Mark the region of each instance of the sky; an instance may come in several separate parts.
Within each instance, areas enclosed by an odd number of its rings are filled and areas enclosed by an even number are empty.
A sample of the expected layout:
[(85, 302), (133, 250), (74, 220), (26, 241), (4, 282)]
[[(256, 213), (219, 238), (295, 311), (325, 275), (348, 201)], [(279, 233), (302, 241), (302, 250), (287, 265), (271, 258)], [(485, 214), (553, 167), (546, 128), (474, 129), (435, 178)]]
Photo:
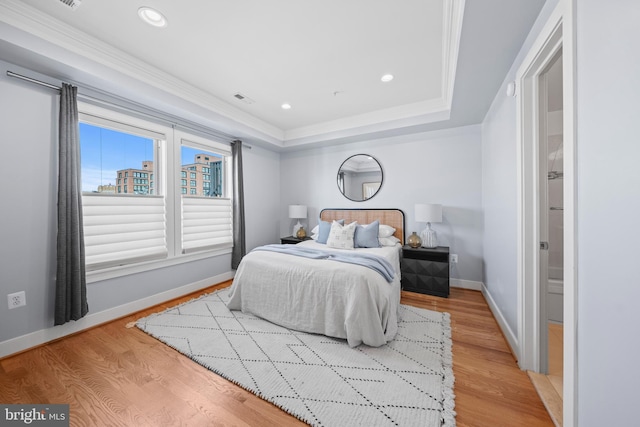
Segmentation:
[[(97, 191), (99, 185), (116, 184), (117, 170), (133, 168), (134, 169), (142, 169), (142, 162), (146, 160), (153, 160), (153, 149), (154, 141), (151, 139), (108, 129), (80, 122), (81, 159), (82, 169), (82, 191), (89, 192)], [(182, 164), (188, 164), (193, 163), (195, 154), (203, 153), (203, 150), (182, 146), (181, 150)]]

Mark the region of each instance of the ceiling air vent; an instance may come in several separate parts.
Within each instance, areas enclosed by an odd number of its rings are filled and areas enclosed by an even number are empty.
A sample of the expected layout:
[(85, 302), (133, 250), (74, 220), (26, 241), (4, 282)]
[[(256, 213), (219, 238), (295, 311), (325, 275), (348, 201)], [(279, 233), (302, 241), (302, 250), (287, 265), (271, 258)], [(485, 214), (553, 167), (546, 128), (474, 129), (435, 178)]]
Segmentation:
[(235, 98), (245, 103), (249, 104), (253, 104), (255, 101), (240, 93), (237, 93), (233, 95)]
[(80, 7), (82, 0), (58, 0), (62, 3), (70, 7), (75, 11), (78, 7)]

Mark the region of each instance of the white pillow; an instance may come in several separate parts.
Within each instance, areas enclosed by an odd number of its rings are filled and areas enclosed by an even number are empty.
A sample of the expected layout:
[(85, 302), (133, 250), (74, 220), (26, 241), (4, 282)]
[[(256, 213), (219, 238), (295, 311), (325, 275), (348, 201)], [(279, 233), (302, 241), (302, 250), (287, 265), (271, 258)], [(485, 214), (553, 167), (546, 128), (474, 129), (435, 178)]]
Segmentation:
[(394, 236), (390, 236), (388, 237), (379, 237), (378, 239), (382, 247), (383, 246), (394, 246), (401, 241), (401, 240)]
[(342, 225), (336, 221), (333, 221), (327, 241), (327, 246), (332, 248), (345, 249), (354, 249), (354, 236), (357, 223), (355, 221), (347, 225)]
[(379, 237), (384, 237), (382, 238), (391, 237), (395, 233), (396, 229), (388, 225), (380, 224), (379, 229)]
[(317, 235), (319, 232), (319, 225), (317, 225), (312, 229), (311, 233), (312, 235), (315, 234)]

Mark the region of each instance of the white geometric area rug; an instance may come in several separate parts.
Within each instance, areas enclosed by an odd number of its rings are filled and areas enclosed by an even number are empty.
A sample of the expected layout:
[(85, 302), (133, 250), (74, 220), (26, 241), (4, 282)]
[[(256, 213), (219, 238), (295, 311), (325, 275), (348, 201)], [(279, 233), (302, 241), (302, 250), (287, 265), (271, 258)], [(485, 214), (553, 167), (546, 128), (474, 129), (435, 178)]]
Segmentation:
[(404, 305), (400, 306), (399, 330), (394, 340), (378, 348), (362, 345), (351, 349), (346, 341), (287, 329), (239, 311), (231, 311), (225, 306), (229, 289), (223, 289), (136, 321), (137, 327), (212, 371), (277, 406), (299, 419), (313, 426), (397, 426), (444, 427), (455, 426), (450, 319), (450, 315)]

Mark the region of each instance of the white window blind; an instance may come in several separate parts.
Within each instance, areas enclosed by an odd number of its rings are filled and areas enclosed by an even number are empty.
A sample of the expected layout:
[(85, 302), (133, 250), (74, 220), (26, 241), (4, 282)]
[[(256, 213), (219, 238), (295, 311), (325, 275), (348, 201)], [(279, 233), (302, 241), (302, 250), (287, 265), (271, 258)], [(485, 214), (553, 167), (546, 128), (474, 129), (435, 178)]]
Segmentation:
[(86, 264), (87, 270), (91, 270), (161, 258), (166, 258), (168, 253), (166, 239), (164, 198), (151, 196), (128, 196), (83, 194), (83, 216), (84, 224)]
[(182, 196), (182, 248), (184, 253), (215, 247), (228, 247), (232, 246), (232, 211), (231, 200), (227, 198), (195, 197), (190, 197)]

